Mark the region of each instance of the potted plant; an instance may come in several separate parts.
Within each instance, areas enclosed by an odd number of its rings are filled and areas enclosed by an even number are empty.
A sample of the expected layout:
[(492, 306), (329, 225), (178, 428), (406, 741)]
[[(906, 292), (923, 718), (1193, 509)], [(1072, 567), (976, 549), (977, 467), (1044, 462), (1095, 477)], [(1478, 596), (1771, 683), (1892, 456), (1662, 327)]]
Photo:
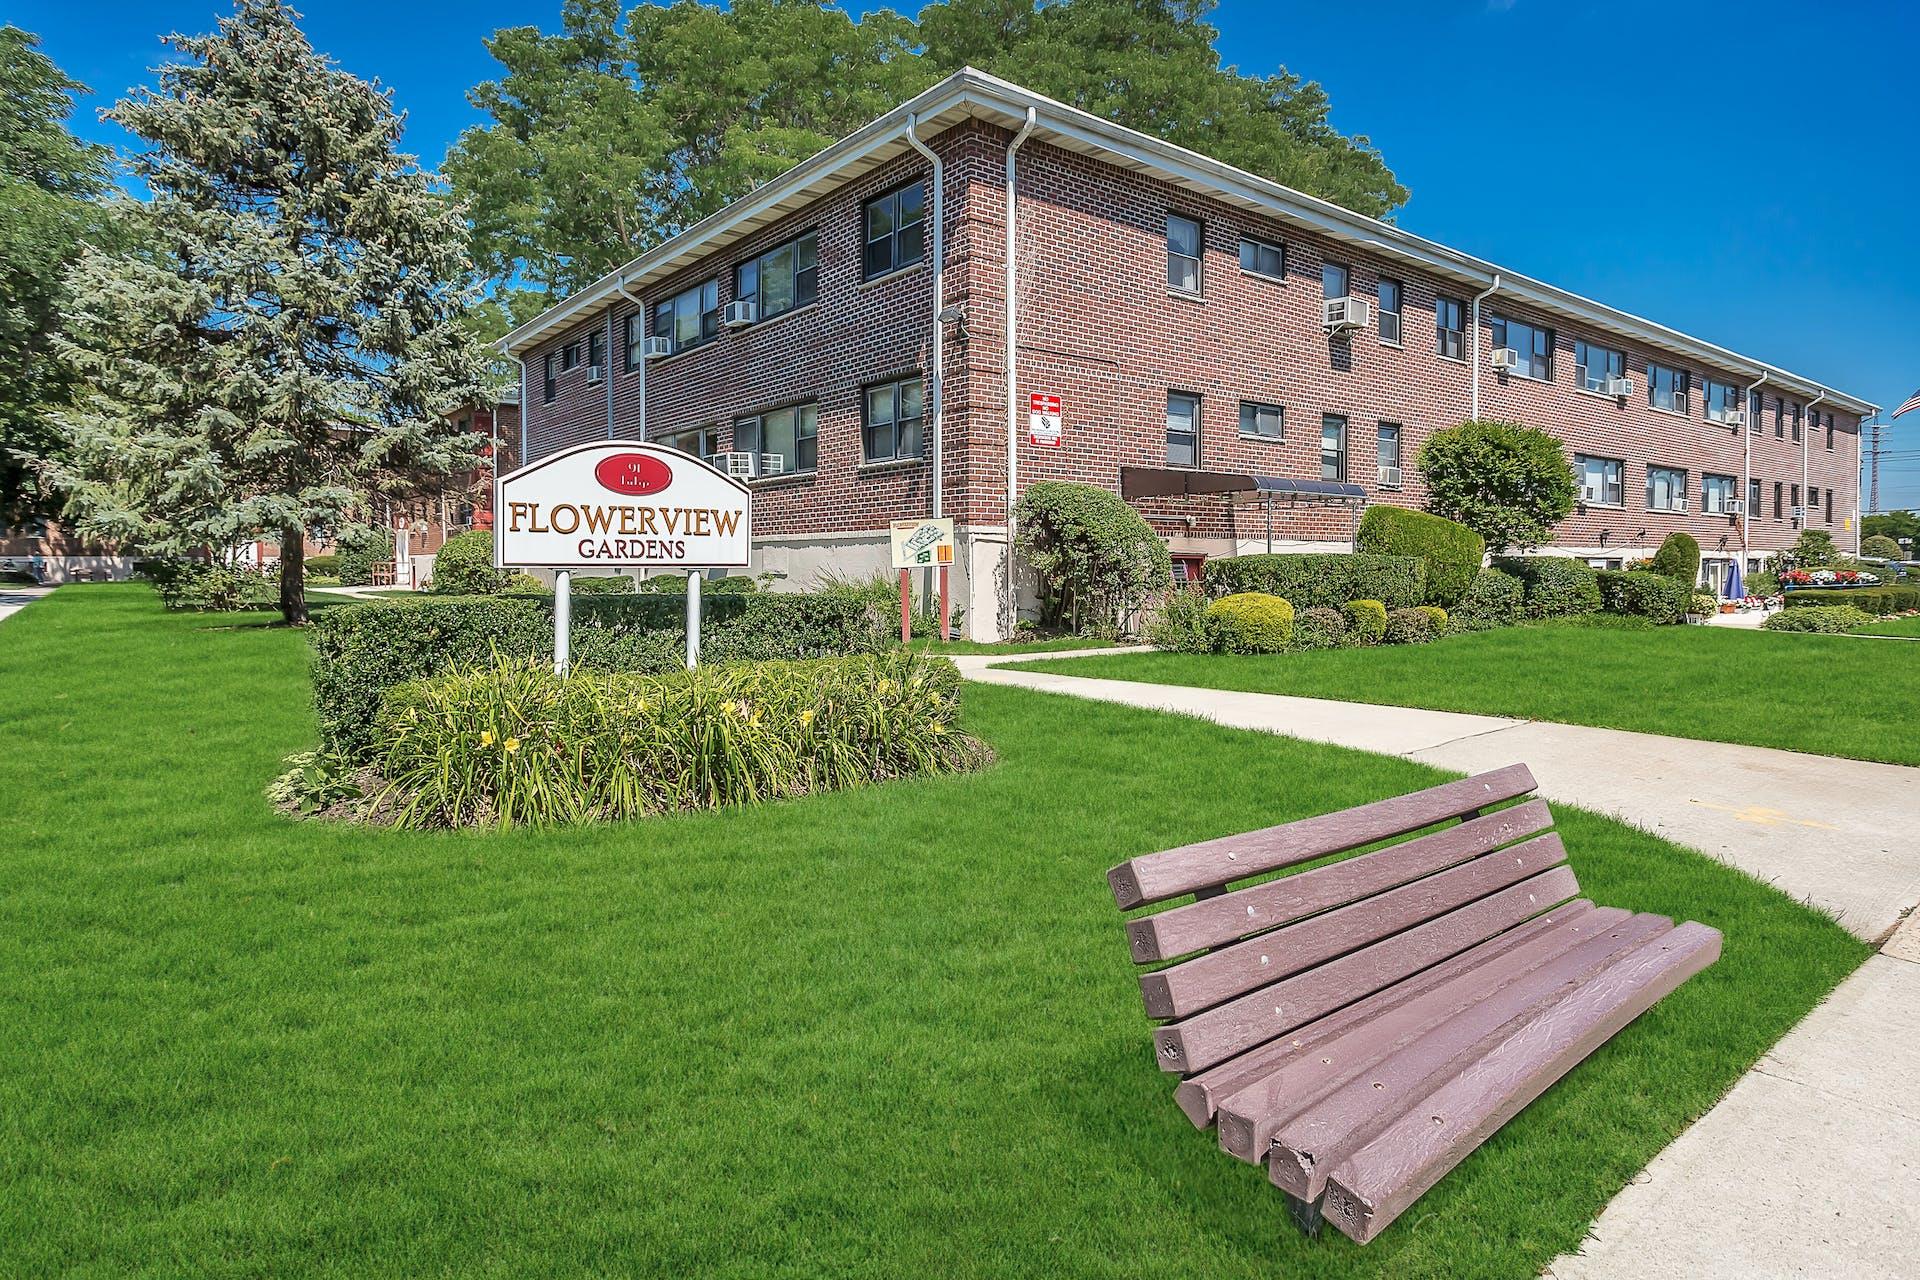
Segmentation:
[(1694, 624), (1704, 624), (1716, 610), (1717, 602), (1712, 595), (1702, 592), (1696, 592), (1691, 597), (1686, 617), (1688, 622)]

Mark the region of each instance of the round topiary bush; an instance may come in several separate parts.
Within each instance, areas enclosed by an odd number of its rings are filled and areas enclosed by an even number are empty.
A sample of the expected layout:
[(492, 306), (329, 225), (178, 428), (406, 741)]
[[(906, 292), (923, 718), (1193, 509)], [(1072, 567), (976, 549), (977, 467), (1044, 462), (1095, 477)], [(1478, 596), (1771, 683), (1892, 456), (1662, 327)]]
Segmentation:
[(1331, 649), (1346, 645), (1349, 628), (1346, 615), (1342, 610), (1324, 606), (1316, 606), (1297, 611), (1295, 617), (1294, 648), (1304, 650)]
[(1884, 534), (1877, 534), (1865, 538), (1861, 545), (1860, 554), (1867, 557), (1897, 561), (1903, 559), (1903, 552), (1896, 540)]
[(1432, 605), (1417, 606), (1419, 611), (1426, 615), (1432, 628), (1433, 634), (1436, 638), (1446, 633), (1449, 628), (1450, 622), (1447, 610), (1441, 607)]
[(1524, 614), (1531, 618), (1563, 617), (1598, 612), (1602, 605), (1596, 571), (1584, 562), (1567, 557), (1542, 555), (1498, 559), (1495, 567), (1519, 579), (1523, 588)]
[(1030, 485), (1017, 504), (1019, 545), (1039, 579), (1042, 625), (1069, 627), (1076, 632), (1115, 633), (1129, 629), (1138, 611), (1171, 579), (1170, 551), (1142, 516), (1113, 491), (1092, 485), (1044, 480)]
[(428, 589), (437, 594), (462, 595), (482, 595), (499, 593), (507, 576), (493, 566), (493, 534), (487, 530), (471, 530), (449, 538), (436, 555)]
[(1348, 636), (1353, 643), (1368, 645), (1380, 643), (1385, 637), (1389, 612), (1382, 602), (1373, 600), (1348, 601), (1342, 608), (1348, 620)]
[(1698, 580), (1702, 552), (1696, 539), (1684, 532), (1673, 532), (1664, 539), (1652, 558), (1650, 568), (1654, 573), (1681, 580), (1690, 587)]
[(1283, 651), (1291, 645), (1294, 627), (1294, 609), (1284, 598), (1263, 593), (1246, 592), (1227, 596), (1212, 602), (1207, 609), (1207, 618), (1217, 647), (1227, 653), (1270, 653)]
[(1450, 613), (1449, 627), (1459, 631), (1477, 631), (1513, 625), (1521, 619), (1523, 610), (1523, 585), (1519, 579), (1496, 568), (1486, 568), (1479, 572), (1465, 595)]
[(1387, 644), (1420, 644), (1429, 642), (1437, 637), (1432, 617), (1421, 607), (1392, 610), (1388, 613), (1383, 639)]
[(1425, 563), (1425, 603), (1452, 607), (1465, 595), (1481, 567), (1485, 551), (1485, 541), (1470, 528), (1455, 521), (1424, 512), (1387, 505), (1368, 506), (1358, 526), (1355, 545), (1357, 552), (1416, 557)]
[(1669, 625), (1683, 622), (1692, 598), (1691, 582), (1677, 577), (1637, 570), (1633, 571), (1603, 571), (1595, 574), (1604, 611), (1614, 614), (1644, 617), (1659, 625)]

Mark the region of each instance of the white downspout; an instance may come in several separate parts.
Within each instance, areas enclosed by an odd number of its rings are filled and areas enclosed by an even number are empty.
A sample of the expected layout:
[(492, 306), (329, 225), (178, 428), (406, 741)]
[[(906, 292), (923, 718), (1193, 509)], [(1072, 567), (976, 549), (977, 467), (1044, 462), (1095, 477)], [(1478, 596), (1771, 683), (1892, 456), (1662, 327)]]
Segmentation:
[(1744, 579), (1749, 570), (1751, 503), (1751, 441), (1760, 421), (1753, 407), (1753, 394), (1767, 383), (1767, 376), (1763, 373), (1756, 381), (1746, 387), (1743, 396), (1742, 408), (1751, 419), (1743, 424), (1743, 464), (1739, 499), (1742, 505), (1741, 530), (1741, 573)]
[[(644, 357), (635, 367), (638, 383), (638, 429), (634, 438), (643, 441), (647, 440), (646, 419), (646, 361)], [(635, 306), (644, 330), (646, 310), (643, 301), (627, 290), (624, 272), (616, 276), (616, 291)], [(619, 336), (621, 344), (621, 368), (625, 367), (627, 348), (623, 331)], [(607, 374), (610, 387), (612, 380), (611, 367)], [(611, 366), (612, 354), (610, 350), (607, 357)], [(609, 394), (611, 406), (611, 389)]]
[[(528, 392), (528, 377), (525, 357), (515, 356), (520, 372), (519, 438), (518, 465), (525, 465), (528, 461), (528, 434), (531, 405)], [(495, 474), (499, 474), (498, 460), (496, 456), (495, 463)], [(498, 511), (494, 514), (498, 520)]]
[(1825, 397), (1825, 391), (1821, 391), (1807, 407), (1806, 424), (1802, 434), (1802, 479), (1800, 489), (1803, 516), (1799, 525), (1803, 534), (1811, 525), (1811, 506), (1809, 484), (1810, 441), (1814, 430), (1814, 409)]
[(1472, 331), (1470, 364), (1471, 394), (1471, 409), (1470, 418), (1477, 421), (1480, 417), (1481, 409), (1480, 385), (1481, 371), (1480, 303), (1499, 289), (1501, 281), (1500, 274), (1495, 272), (1488, 288), (1472, 297), (1470, 304), (1470, 322)]
[(931, 166), (932, 205), (932, 351), (931, 406), (933, 449), (932, 516), (937, 519), (943, 515), (944, 357), (944, 324), (940, 318), (945, 306), (944, 277), (944, 183), (942, 159), (917, 135), (917, 116), (908, 115), (905, 137), (911, 145), (928, 158)]
[(1005, 386), (1007, 419), (1005, 523), (1006, 533), (1006, 569), (1004, 591), (1004, 635), (1011, 638), (1017, 621), (1017, 589), (1014, 578), (1016, 545), (1015, 532), (1019, 430), (1017, 392), (1017, 285), (1016, 252), (1017, 205), (1016, 190), (1017, 152), (1037, 126), (1037, 111), (1029, 106), (1023, 124), (1010, 143), (1006, 152), (1004, 180), (1005, 190)]

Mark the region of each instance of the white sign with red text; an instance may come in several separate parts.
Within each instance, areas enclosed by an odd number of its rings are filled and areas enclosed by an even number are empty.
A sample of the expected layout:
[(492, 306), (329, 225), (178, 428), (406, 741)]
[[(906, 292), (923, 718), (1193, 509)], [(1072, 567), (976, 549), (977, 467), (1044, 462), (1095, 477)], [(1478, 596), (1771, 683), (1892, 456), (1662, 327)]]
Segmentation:
[(1062, 401), (1061, 396), (1035, 392), (1030, 395), (1030, 420), (1029, 443), (1036, 446), (1059, 448), (1062, 440)]
[(711, 568), (748, 566), (751, 546), (751, 497), (746, 485), (687, 453), (637, 440), (586, 443), (541, 459), (498, 479), (495, 488), (495, 566), (501, 568)]

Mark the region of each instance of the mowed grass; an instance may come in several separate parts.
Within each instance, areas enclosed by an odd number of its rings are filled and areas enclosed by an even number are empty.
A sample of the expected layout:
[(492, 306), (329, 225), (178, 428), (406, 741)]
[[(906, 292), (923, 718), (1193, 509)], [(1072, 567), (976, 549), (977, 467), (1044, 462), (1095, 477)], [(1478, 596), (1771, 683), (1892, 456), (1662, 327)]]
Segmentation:
[(1863, 644), (1843, 637), (1698, 627), (1615, 630), (1546, 624), (1446, 637), (1432, 644), (1250, 656), (1149, 653), (1045, 661), (1029, 665), (1061, 674), (1250, 691), (1467, 712), (1613, 728), (1902, 764), (1920, 764), (1920, 735), (1913, 731), (1913, 708), (1920, 704), (1920, 664), (1900, 645)]
[(1920, 616), (1882, 618), (1859, 628), (1850, 634), (1920, 638)]
[(1594, 899), (1708, 922), (1726, 932), (1725, 957), (1588, 1060), (1442, 1182), (1370, 1247), (1298, 1235), (1263, 1172), (1229, 1159), (1180, 1115), (1158, 1070), (1103, 870), (1123, 857), (1406, 791), (1442, 776), (1420, 765), (1112, 706), (978, 686), (966, 690), (966, 721), (1000, 752), (990, 771), (742, 810), (592, 829), (485, 836), (388, 833), (297, 824), (272, 815), (259, 793), (283, 754), (312, 742), (304, 636), (251, 618), (163, 615), (143, 586), (66, 587), (0, 626), (0, 1221), (0, 1276), (803, 1276), (1528, 1277), (1579, 1239), (1605, 1201), (1866, 955), (1864, 946), (1817, 914), (1716, 863), (1599, 816), (1562, 809), (1560, 825)]

